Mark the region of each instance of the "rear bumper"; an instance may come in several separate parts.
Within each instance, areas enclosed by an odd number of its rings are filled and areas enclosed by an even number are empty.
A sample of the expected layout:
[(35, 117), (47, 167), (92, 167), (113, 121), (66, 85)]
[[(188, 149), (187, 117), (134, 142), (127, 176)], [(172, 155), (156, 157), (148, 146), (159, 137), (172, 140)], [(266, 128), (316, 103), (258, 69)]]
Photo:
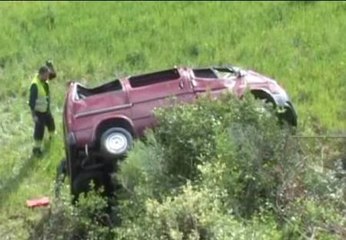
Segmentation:
[(77, 155), (76, 138), (74, 134), (72, 132), (65, 135), (65, 152), (67, 163), (67, 171), (70, 178), (72, 179), (75, 174), (75, 167), (74, 160), (76, 159)]
[(77, 169), (80, 165), (81, 157), (85, 157), (85, 156), (81, 156), (82, 151), (85, 155), (85, 149), (87, 145), (87, 149), (93, 145), (90, 142), (90, 138), (92, 131), (92, 129), (87, 129), (85, 130), (73, 132), (68, 132), (66, 135), (65, 143), (66, 157), (70, 167), (69, 166), (70, 172), (70, 176), (73, 178), (75, 171), (76, 173), (76, 167)]
[(68, 133), (67, 136), (66, 141), (67, 145), (72, 146), (76, 145), (77, 142), (75, 134), (72, 132)]

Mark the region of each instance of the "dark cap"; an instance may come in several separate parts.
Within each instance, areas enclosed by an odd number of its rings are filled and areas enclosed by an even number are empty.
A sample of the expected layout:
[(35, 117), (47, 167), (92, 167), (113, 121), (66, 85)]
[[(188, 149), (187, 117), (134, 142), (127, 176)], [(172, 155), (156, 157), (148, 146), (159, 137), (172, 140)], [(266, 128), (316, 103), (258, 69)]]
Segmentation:
[(39, 74), (43, 74), (49, 72), (49, 68), (47, 66), (43, 66), (39, 68)]

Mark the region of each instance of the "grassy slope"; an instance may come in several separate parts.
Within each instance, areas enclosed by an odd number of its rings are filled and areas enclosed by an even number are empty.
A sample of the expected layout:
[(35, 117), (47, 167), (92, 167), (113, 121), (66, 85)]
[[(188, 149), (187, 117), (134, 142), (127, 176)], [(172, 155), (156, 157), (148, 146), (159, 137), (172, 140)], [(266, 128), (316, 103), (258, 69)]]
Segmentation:
[[(346, 48), (343, 40), (346, 39), (346, 3), (342, 2), (335, 3), (313, 2), (304, 3), (226, 2), (207, 2), (167, 3), (153, 2), (111, 3), (87, 2), (83, 3), (61, 2), (25, 2), (23, 3), (0, 3), (0, 46), (0, 110), (1, 114), (0, 131), (0, 152), (2, 157), (0, 163), (0, 236), (25, 237), (26, 231), (17, 231), (18, 227), (25, 227), (26, 220), (40, 216), (24, 207), (25, 199), (32, 197), (51, 194), (52, 184), (56, 165), (63, 155), (61, 128), (61, 116), (64, 93), (65, 82), (74, 79), (82, 79), (91, 86), (117, 76), (167, 68), (177, 65), (206, 66), (210, 64), (227, 64), (231, 63), (256, 70), (279, 80), (288, 91), (297, 107), (301, 126), (313, 121), (320, 122), (327, 129), (341, 131), (346, 128), (345, 98), (346, 94)], [(31, 146), (32, 124), (26, 104), (28, 87), (32, 74), (43, 61), (49, 58), (54, 60), (59, 76), (51, 85), (53, 93), (53, 109), (59, 132), (51, 147), (50, 154), (39, 160), (30, 158)]]

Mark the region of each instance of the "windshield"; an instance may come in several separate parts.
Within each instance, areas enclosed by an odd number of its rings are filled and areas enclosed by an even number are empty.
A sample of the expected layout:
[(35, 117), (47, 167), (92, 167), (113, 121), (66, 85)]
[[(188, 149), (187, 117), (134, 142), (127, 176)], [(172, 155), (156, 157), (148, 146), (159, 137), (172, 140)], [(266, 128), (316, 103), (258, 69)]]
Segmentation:
[(193, 69), (193, 72), (196, 78), (201, 78), (220, 79), (232, 79), (236, 78), (240, 76), (240, 69), (232, 67), (212, 67), (214, 68), (195, 69)]
[(215, 71), (215, 72), (218, 78), (225, 79), (235, 78), (239, 77), (240, 71), (240, 69), (233, 67), (216, 67), (212, 69)]

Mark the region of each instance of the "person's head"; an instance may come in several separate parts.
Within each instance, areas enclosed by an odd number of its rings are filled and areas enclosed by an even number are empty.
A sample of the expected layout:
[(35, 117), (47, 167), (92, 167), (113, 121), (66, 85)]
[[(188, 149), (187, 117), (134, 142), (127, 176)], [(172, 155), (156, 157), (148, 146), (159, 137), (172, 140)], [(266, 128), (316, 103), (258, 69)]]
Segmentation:
[(49, 79), (49, 68), (46, 66), (42, 66), (41, 68), (40, 66), (39, 72), (38, 70), (39, 79), (43, 81), (45, 81)]

